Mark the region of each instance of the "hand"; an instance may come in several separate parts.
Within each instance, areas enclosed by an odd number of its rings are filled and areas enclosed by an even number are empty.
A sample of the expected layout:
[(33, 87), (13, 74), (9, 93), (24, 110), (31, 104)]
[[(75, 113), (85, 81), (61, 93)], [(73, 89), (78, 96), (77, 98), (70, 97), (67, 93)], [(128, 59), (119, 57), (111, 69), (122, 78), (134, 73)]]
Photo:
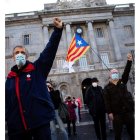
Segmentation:
[(49, 92), (51, 92), (53, 88), (51, 86), (47, 86)]
[(55, 27), (60, 28), (62, 28), (62, 20), (60, 18), (56, 17), (53, 18), (53, 23)]
[(131, 53), (128, 53), (127, 56), (127, 60), (132, 61), (132, 57)]
[(48, 92), (50, 92), (50, 88), (48, 87), (47, 86)]
[(109, 118), (112, 122), (114, 118), (113, 116), (113, 113), (111, 113), (109, 114), (108, 115)]

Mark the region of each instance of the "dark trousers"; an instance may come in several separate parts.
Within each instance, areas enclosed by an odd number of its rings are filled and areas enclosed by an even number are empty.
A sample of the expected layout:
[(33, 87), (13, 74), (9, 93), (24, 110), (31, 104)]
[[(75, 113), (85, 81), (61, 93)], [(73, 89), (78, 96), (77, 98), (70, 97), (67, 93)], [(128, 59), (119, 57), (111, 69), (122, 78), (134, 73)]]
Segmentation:
[(71, 126), (70, 126), (72, 122), (73, 133), (76, 134), (76, 124), (75, 126), (76, 121), (74, 120), (68, 120), (67, 123), (68, 134), (71, 135)]
[(127, 131), (130, 137), (130, 140), (135, 140), (134, 127), (134, 117), (133, 113), (126, 113), (128, 114), (120, 115), (114, 115), (113, 125), (115, 134), (115, 140), (121, 140), (121, 137), (123, 125), (126, 125)]
[(105, 113), (102, 114), (94, 116), (92, 114), (92, 116), (94, 123), (95, 131), (97, 138), (97, 139), (102, 140), (106, 140), (106, 124)]
[(8, 134), (9, 136), (9, 140), (51, 140), (51, 133), (49, 124), (45, 125), (44, 125), (38, 128), (31, 130), (20, 133), (16, 133)]
[(78, 110), (79, 119), (81, 122), (81, 112), (79, 107)]

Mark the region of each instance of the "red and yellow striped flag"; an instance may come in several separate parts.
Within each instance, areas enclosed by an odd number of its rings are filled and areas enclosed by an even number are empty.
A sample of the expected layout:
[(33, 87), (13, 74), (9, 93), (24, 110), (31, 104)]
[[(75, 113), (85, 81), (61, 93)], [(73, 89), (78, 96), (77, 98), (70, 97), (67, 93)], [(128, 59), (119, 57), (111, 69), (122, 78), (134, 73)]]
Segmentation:
[(68, 62), (74, 62), (82, 57), (90, 47), (88, 43), (82, 38), (77, 34), (76, 33), (73, 37), (68, 50), (66, 60)]

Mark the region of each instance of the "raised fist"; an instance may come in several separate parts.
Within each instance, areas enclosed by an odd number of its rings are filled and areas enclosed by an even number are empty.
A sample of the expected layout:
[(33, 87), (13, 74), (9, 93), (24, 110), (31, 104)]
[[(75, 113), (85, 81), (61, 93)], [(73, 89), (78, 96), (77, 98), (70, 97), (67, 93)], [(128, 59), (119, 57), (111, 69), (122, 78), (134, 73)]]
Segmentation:
[(62, 20), (60, 18), (56, 17), (53, 18), (53, 23), (55, 27), (60, 28), (62, 28)]

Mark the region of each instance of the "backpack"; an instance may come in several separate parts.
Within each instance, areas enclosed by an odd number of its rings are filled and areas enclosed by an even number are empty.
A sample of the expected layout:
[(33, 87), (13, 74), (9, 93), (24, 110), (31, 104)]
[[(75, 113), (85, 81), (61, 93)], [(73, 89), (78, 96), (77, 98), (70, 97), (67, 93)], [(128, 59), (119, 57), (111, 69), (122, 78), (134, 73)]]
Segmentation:
[(59, 104), (58, 113), (63, 122), (66, 123), (69, 117), (69, 114), (67, 105), (63, 102), (62, 102)]

